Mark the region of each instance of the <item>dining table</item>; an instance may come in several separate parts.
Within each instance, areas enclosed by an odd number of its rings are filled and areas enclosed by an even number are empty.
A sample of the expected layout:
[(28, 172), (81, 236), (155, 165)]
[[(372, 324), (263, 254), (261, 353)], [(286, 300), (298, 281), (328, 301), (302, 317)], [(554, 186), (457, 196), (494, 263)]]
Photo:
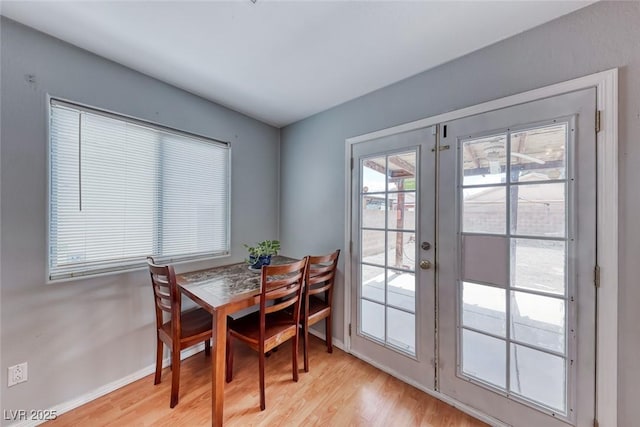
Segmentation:
[[(212, 352), (211, 356), (212, 376), (212, 426), (222, 426), (223, 422), (224, 390), (225, 378), (225, 356), (227, 333), (227, 316), (255, 305), (259, 304), (261, 289), (261, 271), (251, 269), (247, 263), (238, 263), (178, 274), (176, 280), (181, 292), (209, 312), (212, 316)], [(298, 259), (282, 256), (274, 256), (271, 260), (271, 265), (279, 265), (298, 261)]]

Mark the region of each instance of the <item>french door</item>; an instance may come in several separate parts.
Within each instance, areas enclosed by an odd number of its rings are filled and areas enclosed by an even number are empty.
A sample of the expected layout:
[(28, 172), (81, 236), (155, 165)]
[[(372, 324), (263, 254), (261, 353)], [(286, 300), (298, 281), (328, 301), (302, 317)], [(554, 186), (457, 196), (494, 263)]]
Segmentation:
[(408, 380), (429, 388), (434, 387), (435, 365), (434, 270), (432, 266), (434, 261), (435, 175), (435, 127), (428, 127), (356, 144), (353, 148), (352, 189), (352, 270), (352, 276), (357, 284), (352, 290), (351, 352)]
[(595, 292), (593, 273), (596, 260), (596, 225), (595, 89), (588, 89), (441, 124), (441, 146), (439, 177), (438, 267), (439, 391), (512, 425), (522, 426), (591, 425), (594, 418), (595, 374)]
[(595, 408), (595, 289), (592, 276), (596, 257), (596, 209), (595, 88), (561, 95), (361, 143), (353, 145), (352, 190), (351, 352), (410, 382), (442, 393), (501, 421), (514, 426), (541, 426), (592, 425)]

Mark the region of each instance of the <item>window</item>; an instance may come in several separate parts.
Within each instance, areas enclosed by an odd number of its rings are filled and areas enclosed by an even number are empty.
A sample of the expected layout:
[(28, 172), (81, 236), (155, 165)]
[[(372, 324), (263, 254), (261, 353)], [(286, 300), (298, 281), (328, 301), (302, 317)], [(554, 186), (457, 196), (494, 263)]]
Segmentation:
[(49, 274), (51, 280), (98, 274), (143, 266), (146, 256), (151, 255), (164, 262), (169, 262), (225, 255), (229, 253), (229, 222), (230, 150), (228, 144), (117, 115), (52, 99), (50, 107)]

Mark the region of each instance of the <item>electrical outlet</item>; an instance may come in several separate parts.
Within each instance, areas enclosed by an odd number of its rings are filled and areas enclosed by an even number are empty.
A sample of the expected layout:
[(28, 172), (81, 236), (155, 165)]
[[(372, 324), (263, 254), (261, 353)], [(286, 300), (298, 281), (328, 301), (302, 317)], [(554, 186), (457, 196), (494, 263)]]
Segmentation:
[(26, 362), (9, 367), (8, 370), (8, 387), (10, 387), (23, 382), (26, 382), (28, 378), (28, 366)]

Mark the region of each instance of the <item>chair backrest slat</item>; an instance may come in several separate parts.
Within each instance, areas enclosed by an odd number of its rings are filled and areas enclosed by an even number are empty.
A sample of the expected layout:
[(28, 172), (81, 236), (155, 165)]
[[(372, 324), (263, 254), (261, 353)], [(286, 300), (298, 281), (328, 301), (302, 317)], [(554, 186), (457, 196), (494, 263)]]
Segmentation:
[(322, 283), (326, 283), (324, 286), (320, 287), (310, 287), (307, 291), (307, 295), (311, 296), (312, 295), (320, 294), (324, 292), (326, 292), (332, 287), (332, 283), (328, 283), (325, 281)]
[(291, 297), (293, 298), (289, 298), (277, 303), (270, 306), (266, 306), (264, 311), (268, 314), (276, 312), (282, 310), (295, 304), (297, 301), (295, 297)]
[(283, 288), (294, 285), (299, 282), (303, 279), (303, 273), (301, 272), (298, 274), (292, 275), (288, 277), (281, 277), (279, 276), (274, 278), (266, 283), (266, 290), (268, 294), (275, 290), (280, 290)]
[(310, 269), (310, 281), (313, 283), (319, 283), (331, 279), (334, 273), (332, 266), (330, 266), (326, 269), (318, 269), (316, 268)]
[[(287, 285), (284, 285), (266, 292), (266, 300), (276, 300), (280, 299), (285, 298), (293, 294), (297, 290), (297, 286), (302, 286), (295, 284), (291, 284)], [(301, 283), (302, 276), (297, 280)]]

